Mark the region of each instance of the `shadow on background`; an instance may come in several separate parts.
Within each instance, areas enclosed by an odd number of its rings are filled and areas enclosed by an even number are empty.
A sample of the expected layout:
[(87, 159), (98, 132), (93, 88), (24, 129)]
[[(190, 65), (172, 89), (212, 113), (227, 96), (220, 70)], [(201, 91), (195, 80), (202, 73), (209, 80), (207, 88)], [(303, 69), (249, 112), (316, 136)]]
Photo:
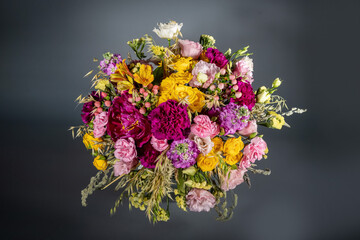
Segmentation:
[[(360, 1), (261, 1), (134, 1), (130, 2), (120, 1), (1, 1), (1, 35), (1, 121), (3, 134), (1, 140), (3, 186), (1, 191), (2, 213), (2, 235), (4, 239), (194, 239), (217, 239), (221, 238), (244, 239), (360, 239), (360, 217), (358, 207), (360, 200), (358, 173), (360, 166), (358, 159), (358, 104), (359, 26)], [(89, 207), (83, 208), (80, 204), (80, 193), (96, 170), (92, 165), (92, 159), (80, 140), (73, 141), (67, 129), (72, 125), (81, 124), (80, 109), (73, 101), (80, 93), (85, 94), (90, 91), (89, 79), (81, 78), (93, 66), (92, 59), (107, 51), (118, 52), (125, 56), (130, 49), (125, 42), (151, 32), (157, 22), (164, 22), (171, 19), (185, 23), (182, 32), (185, 39), (197, 40), (202, 33), (213, 35), (221, 51), (251, 45), (255, 66), (255, 88), (269, 84), (278, 76), (285, 80), (278, 93), (288, 99), (288, 105), (309, 108), (305, 115), (289, 117), (288, 121), (292, 128), (281, 131), (262, 129), (270, 149), (269, 158), (261, 161), (260, 167), (273, 169), (270, 177), (251, 175), (253, 188), (248, 189), (244, 184), (237, 188), (239, 203), (231, 222), (215, 222), (215, 213), (184, 213), (173, 204), (171, 219), (168, 223), (149, 224), (143, 213), (136, 210), (130, 212), (126, 204), (111, 218), (108, 212), (119, 194), (110, 190), (98, 192), (89, 199)]]

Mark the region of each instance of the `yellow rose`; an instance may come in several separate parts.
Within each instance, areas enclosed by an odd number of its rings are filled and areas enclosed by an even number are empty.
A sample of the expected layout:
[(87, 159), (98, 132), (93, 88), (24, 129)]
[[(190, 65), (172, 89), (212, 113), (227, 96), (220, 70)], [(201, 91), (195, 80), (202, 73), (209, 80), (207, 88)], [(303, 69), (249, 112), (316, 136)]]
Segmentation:
[(174, 99), (180, 102), (183, 101), (187, 103), (188, 103), (189, 107), (192, 112), (196, 112), (194, 111), (200, 112), (202, 109), (205, 103), (205, 98), (203, 93), (196, 88), (193, 88), (188, 86), (182, 85), (178, 85), (177, 87), (176, 85), (173, 95), (173, 99)]
[(177, 55), (172, 59), (173, 63), (172, 65), (173, 69), (178, 70), (176, 71), (181, 72), (189, 70), (192, 64), (192, 58), (190, 57), (180, 57), (180, 55)]
[(189, 72), (177, 72), (172, 74), (171, 73), (170, 78), (174, 79), (174, 82), (177, 84), (186, 84), (190, 82), (193, 77), (191, 73)]
[(164, 102), (168, 101), (169, 99), (173, 99), (171, 94), (166, 93), (162, 93), (158, 100), (157, 106)]
[(198, 111), (196, 112), (201, 112), (203, 107), (204, 107), (205, 103), (205, 97), (203, 93), (199, 90), (197, 88), (193, 88), (193, 90), (195, 93), (195, 99), (189, 107), (192, 112)]
[(239, 162), (241, 159), (243, 155), (243, 154), (244, 153), (240, 152), (236, 155), (227, 155), (225, 159), (225, 162), (229, 164), (229, 165), (233, 165)]
[(216, 154), (223, 151), (223, 141), (220, 137), (216, 137), (212, 139), (212, 141), (214, 144), (214, 146), (212, 150), (214, 154), (215, 153)]
[(98, 156), (94, 158), (93, 165), (99, 170), (106, 170), (107, 166), (107, 162), (105, 157), (101, 155), (98, 155)]
[(102, 90), (100, 91), (104, 91), (106, 90), (106, 86), (110, 84), (109, 80), (105, 79), (100, 79), (102, 80), (98, 80), (95, 86), (95, 89)]
[(212, 171), (217, 165), (219, 161), (219, 158), (215, 155), (211, 153), (210, 153), (205, 156), (203, 154), (199, 154), (196, 160), (197, 160), (197, 164), (200, 169), (205, 172), (208, 171)]
[(285, 123), (284, 117), (279, 114), (275, 113), (277, 112), (270, 111), (268, 112), (272, 117), (270, 118), (269, 127), (273, 128), (278, 129), (280, 130)]
[(237, 138), (231, 138), (226, 141), (224, 145), (224, 154), (227, 155), (231, 155), (235, 156), (235, 155), (239, 154), (240, 151), (244, 148), (244, 144), (241, 139), (241, 137)]
[(103, 145), (101, 144), (103, 141), (103, 139), (101, 138), (94, 138), (93, 133), (86, 133), (83, 137), (83, 142), (87, 149), (94, 149), (96, 152), (99, 148), (103, 148)]
[(173, 92), (175, 87), (176, 87), (176, 84), (173, 78), (168, 77), (163, 80), (162, 81), (160, 85), (160, 93), (162, 94), (167, 93), (171, 93)]

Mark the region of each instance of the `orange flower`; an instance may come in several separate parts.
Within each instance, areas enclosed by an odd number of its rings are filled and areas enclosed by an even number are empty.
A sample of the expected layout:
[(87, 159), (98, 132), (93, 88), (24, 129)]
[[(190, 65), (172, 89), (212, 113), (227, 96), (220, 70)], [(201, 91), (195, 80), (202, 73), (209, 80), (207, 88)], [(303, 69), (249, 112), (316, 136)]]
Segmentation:
[(126, 60), (125, 58), (121, 63), (117, 64), (117, 69), (115, 73), (110, 75), (110, 81), (117, 83), (117, 88), (119, 91), (128, 90), (131, 95), (134, 87), (133, 83), (133, 79), (134, 77), (132, 73), (129, 70), (125, 62)]

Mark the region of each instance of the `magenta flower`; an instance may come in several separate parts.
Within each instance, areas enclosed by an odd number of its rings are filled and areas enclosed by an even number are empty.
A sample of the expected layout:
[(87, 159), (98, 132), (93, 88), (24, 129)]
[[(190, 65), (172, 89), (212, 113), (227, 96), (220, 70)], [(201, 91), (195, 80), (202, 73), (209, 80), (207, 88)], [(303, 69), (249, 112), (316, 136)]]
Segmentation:
[(180, 140), (185, 138), (189, 135), (190, 122), (187, 111), (187, 105), (183, 105), (178, 103), (174, 100), (168, 100), (157, 107), (151, 111), (148, 117), (151, 123), (151, 131), (156, 139), (163, 140), (165, 139), (170, 140)]
[(238, 78), (237, 86), (238, 84), (238, 89), (237, 91), (242, 93), (241, 97), (235, 99), (231, 98), (230, 102), (234, 102), (240, 105), (241, 106), (246, 105), (250, 111), (251, 111), (254, 106), (255, 106), (256, 100), (254, 92), (252, 87), (250, 83), (244, 82), (239, 79)]
[(219, 68), (223, 68), (228, 62), (228, 61), (224, 55), (224, 54), (219, 51), (219, 50), (212, 48), (208, 48), (205, 54), (205, 56), (209, 59), (210, 63), (215, 63)]
[[(81, 113), (82, 121), (86, 124), (90, 123), (94, 115), (92, 112), (94, 109), (94, 101), (89, 101), (91, 102), (84, 103), (83, 106)], [(96, 94), (96, 91), (92, 91), (90, 95), (91, 96), (92, 96), (95, 101), (102, 101), (103, 99), (102, 95)]]
[(139, 149), (138, 157), (141, 163), (145, 168), (149, 168), (151, 169), (155, 168), (157, 160), (157, 158), (160, 154), (160, 152), (156, 151), (152, 146), (150, 142), (147, 142), (143, 147)]
[(247, 107), (248, 106), (241, 106), (234, 103), (230, 103), (224, 107), (220, 108), (219, 120), (220, 126), (220, 127), (224, 128), (225, 131), (225, 135), (232, 134), (234, 134), (236, 131), (241, 130), (247, 126), (248, 124), (248, 120), (250, 116), (250, 113)]
[(115, 143), (119, 139), (123, 138), (128, 139), (126, 138), (132, 137), (135, 141), (138, 147), (142, 147), (145, 143), (149, 141), (151, 137), (151, 127), (149, 122), (127, 99), (131, 96), (125, 93), (120, 96), (114, 99), (112, 105), (109, 110), (109, 118), (107, 128), (107, 132)]

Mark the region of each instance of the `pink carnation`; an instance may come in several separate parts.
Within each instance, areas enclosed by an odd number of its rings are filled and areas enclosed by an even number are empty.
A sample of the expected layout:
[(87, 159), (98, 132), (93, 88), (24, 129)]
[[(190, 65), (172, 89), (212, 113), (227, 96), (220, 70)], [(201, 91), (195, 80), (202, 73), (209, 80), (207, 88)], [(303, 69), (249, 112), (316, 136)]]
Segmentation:
[[(208, 63), (204, 61), (200, 60), (195, 66), (193, 70), (192, 71), (193, 78), (189, 83), (190, 86), (193, 87), (199, 87), (208, 88), (212, 83), (215, 77), (215, 73), (216, 75), (220, 70), (219, 66), (218, 68), (214, 63)], [(201, 73), (205, 74), (207, 78), (205, 82), (199, 82), (197, 78), (199, 73)]]
[(116, 158), (128, 163), (132, 161), (137, 155), (137, 153), (134, 139), (130, 137), (131, 138), (125, 139), (118, 139), (115, 144), (114, 146), (115, 150), (114, 154)]
[(106, 130), (106, 127), (95, 127), (94, 125), (94, 128), (93, 133), (95, 138), (97, 138), (101, 137), (105, 134)]
[(186, 199), (186, 203), (190, 210), (191, 211), (197, 212), (206, 211), (210, 211), (210, 209), (214, 207), (216, 202), (216, 198), (208, 191), (202, 189), (198, 189), (194, 188), (187, 194)]
[(253, 133), (256, 133), (257, 131), (257, 125), (256, 120), (251, 120), (253, 121), (249, 121), (247, 126), (244, 128), (238, 131), (239, 134), (243, 136), (249, 136)]
[(256, 137), (251, 140), (251, 141), (244, 149), (243, 153), (245, 158), (244, 160), (247, 161), (249, 161), (253, 163), (256, 161), (254, 160), (261, 160), (266, 151), (267, 147), (267, 145), (265, 141), (261, 138), (260, 137)]
[(94, 121), (93, 120), (94, 128), (102, 127), (105, 127), (107, 125), (108, 121), (108, 113), (106, 112), (101, 112), (100, 114), (96, 115)]
[(220, 128), (216, 123), (211, 121), (208, 115), (199, 115), (194, 118), (194, 120), (195, 124), (192, 124), (191, 127), (191, 132), (199, 137), (204, 138), (208, 137), (212, 138), (219, 134), (220, 132)]
[(137, 165), (138, 162), (135, 158), (134, 160), (129, 162), (125, 162), (122, 160), (116, 161), (114, 165), (113, 164), (114, 170), (114, 176), (120, 176), (126, 174), (128, 174), (131, 170), (131, 169)]
[(181, 55), (185, 57), (191, 57), (194, 59), (198, 59), (203, 49), (201, 44), (188, 40), (178, 40), (180, 48), (181, 48)]
[(245, 168), (237, 168), (239, 169), (231, 170), (230, 170), (230, 177), (228, 177), (229, 175), (228, 175), (229, 173), (227, 173), (225, 178), (223, 182), (222, 181), (221, 189), (225, 191), (227, 191), (233, 189), (238, 185), (239, 185), (244, 182), (243, 175), (244, 177), (245, 172), (247, 172), (247, 169)]
[(158, 139), (153, 136), (152, 135), (151, 141), (152, 142), (150, 142), (154, 149), (160, 152), (164, 151), (169, 145), (167, 142), (167, 139), (161, 140)]
[(243, 79), (248, 81), (251, 84), (253, 81), (253, 63), (252, 59), (246, 56), (246, 57), (243, 58), (235, 64), (235, 70), (234, 68), (233, 73), (238, 79), (238, 77), (242, 77)]

